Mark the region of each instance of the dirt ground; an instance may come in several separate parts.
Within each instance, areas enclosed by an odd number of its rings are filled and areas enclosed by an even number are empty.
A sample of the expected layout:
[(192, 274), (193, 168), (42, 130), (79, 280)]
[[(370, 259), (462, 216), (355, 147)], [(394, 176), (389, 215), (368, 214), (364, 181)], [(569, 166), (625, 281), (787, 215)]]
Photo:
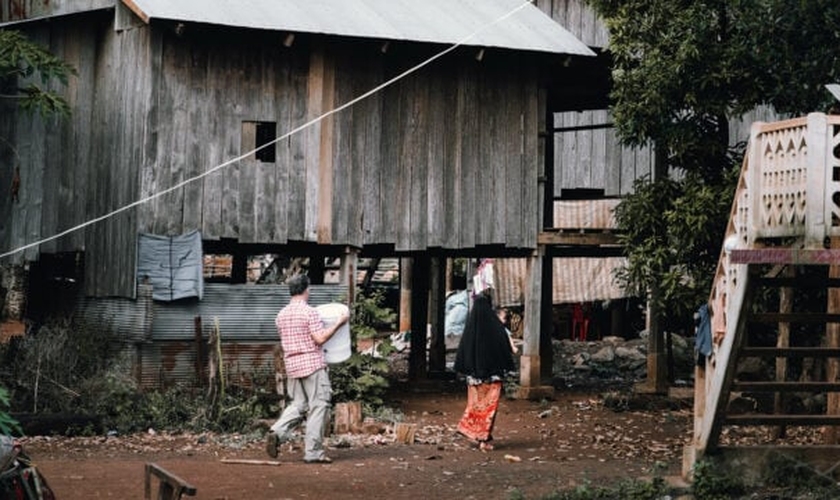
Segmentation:
[(690, 408), (672, 402), (652, 401), (641, 409), (616, 412), (605, 407), (599, 393), (558, 393), (554, 401), (533, 402), (507, 399), (502, 402), (494, 434), (496, 450), (484, 453), (454, 432), (465, 403), (465, 391), (454, 383), (442, 383), (419, 390), (394, 392), (389, 405), (401, 411), (404, 422), (418, 424), (415, 444), (395, 444), (393, 433), (330, 436), (328, 452), (335, 462), (327, 465), (304, 464), (299, 443), (283, 448), (278, 465), (240, 465), (223, 463), (223, 459), (271, 460), (265, 453), (262, 431), (247, 435), (173, 435), (150, 433), (121, 437), (68, 438), (58, 437), (29, 437), (24, 442), (24, 450), (34, 459), (60, 500), (107, 498), (143, 499), (145, 462), (154, 462), (196, 486), (198, 499), (295, 499), (416, 498), (506, 499), (519, 494), (531, 499), (588, 482), (602, 484), (624, 479), (650, 476), (655, 468), (665, 475), (679, 475), (682, 445), (689, 436)]

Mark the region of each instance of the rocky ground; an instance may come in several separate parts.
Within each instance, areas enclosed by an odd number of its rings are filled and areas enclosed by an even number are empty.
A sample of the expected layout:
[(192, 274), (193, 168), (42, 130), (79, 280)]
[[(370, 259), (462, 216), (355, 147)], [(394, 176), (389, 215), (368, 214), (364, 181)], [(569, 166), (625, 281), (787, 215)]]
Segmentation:
[[(303, 464), (300, 440), (285, 447), (278, 460), (272, 460), (264, 453), (264, 429), (244, 434), (169, 434), (152, 430), (136, 435), (83, 437), (31, 436), (22, 442), (61, 500), (100, 498), (143, 498), (143, 464), (154, 462), (196, 486), (198, 499), (228, 500), (232, 499), (387, 498), (539, 499), (563, 490), (616, 483), (621, 480), (680, 475), (682, 450), (691, 435), (692, 410), (690, 401), (632, 394), (630, 387), (645, 376), (646, 341), (611, 338), (596, 342), (555, 341), (555, 399), (542, 401), (502, 400), (496, 423), (494, 452), (482, 452), (454, 431), (466, 401), (463, 383), (457, 380), (413, 384), (395, 383), (387, 402), (389, 411), (369, 420), (364, 432), (331, 435), (327, 446), (334, 463), (327, 465)], [(726, 430), (721, 443), (759, 442), (771, 429)], [(679, 370), (691, 372), (690, 342), (676, 342), (675, 359), (682, 359)], [(397, 423), (414, 425), (415, 435), (410, 444), (399, 443), (394, 430)], [(734, 498), (818, 498), (783, 496), (768, 490)], [(790, 430), (790, 439), (808, 443), (819, 437)], [(685, 487), (673, 490), (671, 498), (690, 498)], [(395, 358), (394, 371), (405, 367), (405, 359)]]

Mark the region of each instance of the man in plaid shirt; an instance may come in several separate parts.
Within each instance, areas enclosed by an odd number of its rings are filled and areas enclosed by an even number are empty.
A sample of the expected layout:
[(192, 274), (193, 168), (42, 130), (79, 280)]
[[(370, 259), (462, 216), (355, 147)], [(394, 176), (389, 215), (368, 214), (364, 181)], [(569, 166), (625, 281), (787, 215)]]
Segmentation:
[(288, 390), (292, 400), (272, 427), (267, 438), (266, 451), (273, 458), (277, 458), (279, 445), (290, 439), (290, 433), (306, 416), (304, 461), (308, 463), (330, 463), (331, 459), (325, 455), (323, 447), (323, 435), (329, 416), (331, 389), (325, 356), (321, 348), (350, 317), (346, 313), (336, 324), (325, 328), (318, 312), (308, 304), (309, 292), (309, 278), (303, 274), (294, 276), (287, 281), (291, 298), (290, 303), (279, 312), (275, 321), (281, 341), (288, 380)]

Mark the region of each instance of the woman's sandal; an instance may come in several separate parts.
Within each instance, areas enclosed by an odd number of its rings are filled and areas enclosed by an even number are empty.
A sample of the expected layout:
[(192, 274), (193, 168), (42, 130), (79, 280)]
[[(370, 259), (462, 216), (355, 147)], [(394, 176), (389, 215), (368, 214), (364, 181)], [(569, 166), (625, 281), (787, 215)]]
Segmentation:
[(483, 441), (479, 443), (479, 449), (483, 452), (493, 451), (494, 447), (491, 443), (484, 441)]

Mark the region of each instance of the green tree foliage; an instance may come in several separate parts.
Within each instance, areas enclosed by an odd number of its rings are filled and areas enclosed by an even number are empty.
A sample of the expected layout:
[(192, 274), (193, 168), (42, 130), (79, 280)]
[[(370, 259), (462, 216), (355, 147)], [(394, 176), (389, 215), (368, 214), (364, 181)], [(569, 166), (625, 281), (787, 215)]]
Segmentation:
[(17, 421), (10, 416), (7, 411), (10, 406), (9, 393), (4, 387), (0, 386), (0, 435), (22, 434), (22, 431)]
[(840, 81), (840, 64), (836, 55), (840, 42), (840, 3), (830, 0), (587, 0), (605, 21), (610, 32), (609, 51), (613, 60), (612, 113), (621, 141), (630, 146), (654, 145), (664, 166), (678, 181), (658, 179), (649, 185), (637, 184), (636, 193), (626, 198), (619, 210), (618, 225), (624, 236), (630, 264), (621, 277), (627, 287), (641, 293), (655, 285), (663, 294), (658, 306), (672, 316), (684, 314), (705, 300), (722, 239), (734, 190), (731, 172), (739, 167), (744, 145), (729, 147), (729, 121), (760, 105), (770, 105), (780, 113), (794, 115), (828, 110), (833, 99), (823, 85)]
[(29, 40), (21, 32), (9, 30), (0, 30), (0, 98), (6, 100), (11, 99), (17, 101), (22, 109), (37, 112), (44, 116), (54, 115), (65, 116), (71, 112), (66, 100), (50, 87), (56, 82), (66, 86), (69, 76), (75, 74), (75, 69), (52, 54), (45, 48)]

